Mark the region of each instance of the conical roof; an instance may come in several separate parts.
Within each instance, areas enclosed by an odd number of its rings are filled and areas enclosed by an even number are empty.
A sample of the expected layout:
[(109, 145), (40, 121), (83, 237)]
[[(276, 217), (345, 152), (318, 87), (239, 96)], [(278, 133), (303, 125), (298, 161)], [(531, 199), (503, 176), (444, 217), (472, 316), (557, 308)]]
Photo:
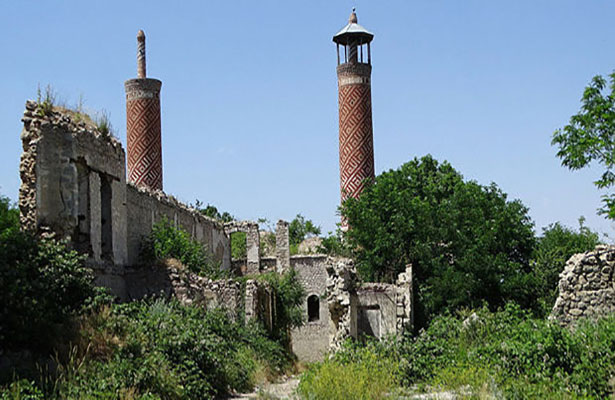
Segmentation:
[(346, 44), (353, 40), (358, 40), (361, 44), (365, 43), (369, 43), (373, 39), (374, 35), (362, 26), (358, 24), (358, 20), (354, 7), (349, 18), (349, 23), (336, 34), (333, 36), (333, 41), (339, 44)]

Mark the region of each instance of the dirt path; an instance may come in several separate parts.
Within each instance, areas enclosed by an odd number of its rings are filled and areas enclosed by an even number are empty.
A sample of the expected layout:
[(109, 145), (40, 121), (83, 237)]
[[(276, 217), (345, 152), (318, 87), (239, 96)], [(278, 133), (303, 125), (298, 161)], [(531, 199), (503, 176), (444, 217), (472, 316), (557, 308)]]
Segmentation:
[(297, 400), (300, 398), (294, 394), (299, 382), (299, 376), (292, 376), (279, 383), (270, 383), (258, 388), (252, 393), (236, 395), (235, 397), (231, 397), (229, 400), (253, 399), (272, 400), (283, 400), (288, 399), (293, 400)]

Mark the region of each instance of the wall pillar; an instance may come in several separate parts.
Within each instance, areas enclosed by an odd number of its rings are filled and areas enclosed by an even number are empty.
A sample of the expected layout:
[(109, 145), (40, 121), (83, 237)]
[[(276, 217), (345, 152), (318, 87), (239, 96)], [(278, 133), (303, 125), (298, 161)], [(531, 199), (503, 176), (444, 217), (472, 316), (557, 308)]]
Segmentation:
[(287, 221), (279, 220), (276, 225), (276, 269), (278, 273), (282, 273), (286, 271), (290, 268), (290, 258), (289, 235), (289, 224)]
[(412, 329), (414, 324), (413, 301), (413, 279), (412, 264), (408, 264), (404, 273), (399, 274), (398, 279), (396, 283), (397, 287), (397, 297), (396, 301), (397, 305), (397, 318), (396, 329), (398, 334), (407, 329)]
[(260, 271), (260, 241), (259, 228), (257, 223), (250, 223), (247, 228), (246, 237), (247, 259), (247, 274), (258, 274)]

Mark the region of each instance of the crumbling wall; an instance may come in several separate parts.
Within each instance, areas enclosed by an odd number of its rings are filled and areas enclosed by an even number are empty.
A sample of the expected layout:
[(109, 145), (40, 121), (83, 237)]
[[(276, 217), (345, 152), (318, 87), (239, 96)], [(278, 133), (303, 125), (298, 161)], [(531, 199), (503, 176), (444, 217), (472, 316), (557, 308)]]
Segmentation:
[(213, 280), (200, 276), (189, 271), (177, 260), (170, 259), (156, 265), (136, 268), (127, 268), (125, 276), (127, 295), (127, 300), (135, 300), (150, 296), (157, 296), (174, 297), (186, 305), (198, 305), (206, 309), (225, 308), (233, 318), (237, 318), (241, 306), (242, 296), (240, 283), (232, 280)]
[(365, 283), (356, 289), (357, 303), (357, 335), (366, 335), (381, 338), (397, 332), (396, 316), (397, 306), (397, 288), (393, 285), (378, 283)]
[(22, 226), (36, 233), (53, 232), (58, 237), (68, 239), (77, 250), (88, 255), (88, 264), (94, 269), (99, 283), (108, 286), (120, 296), (123, 290), (123, 282), (116, 277), (122, 274), (127, 256), (126, 246), (125, 171), (125, 154), (118, 140), (107, 133), (100, 132), (86, 116), (60, 108), (45, 107), (28, 100), (22, 120), (24, 124), (21, 136), (23, 148), (20, 166), (21, 184), (19, 202)]
[[(251, 221), (232, 221), (224, 225), (225, 234), (230, 238), (231, 234), (237, 232), (246, 232), (246, 249), (247, 255), (244, 269), (241, 269), (242, 273), (247, 274), (257, 274), (261, 271), (260, 264), (260, 236), (258, 223)], [(234, 263), (234, 268), (241, 268), (241, 263)]]
[(245, 321), (248, 322), (254, 320), (261, 321), (266, 329), (271, 332), (273, 328), (275, 308), (275, 297), (270, 285), (265, 282), (261, 282), (251, 279), (246, 282), (245, 301)]
[(552, 310), (550, 318), (558, 320), (562, 325), (569, 325), (581, 318), (598, 318), (615, 312), (615, 281), (613, 277), (615, 265), (615, 246), (598, 245), (593, 251), (573, 255), (567, 262), (564, 271), (560, 274), (559, 289), (559, 295)]
[(23, 151), (20, 166), (21, 183), (19, 201), (22, 226), (36, 233), (53, 232), (59, 237), (68, 239), (74, 249), (88, 255), (88, 263), (95, 271), (98, 284), (109, 287), (122, 299), (127, 296), (123, 274), (127, 265), (136, 265), (139, 260), (141, 242), (151, 231), (153, 224), (164, 217), (185, 230), (210, 250), (223, 269), (230, 268), (230, 241), (222, 224), (203, 215), (159, 191), (151, 192), (126, 184), (125, 153), (119, 141), (108, 133), (100, 132), (87, 116), (66, 109), (45, 107), (28, 100), (22, 121), (24, 125), (21, 136)]
[(131, 266), (139, 263), (139, 257), (143, 240), (151, 231), (154, 224), (165, 219), (175, 226), (179, 227), (189, 233), (193, 238), (202, 243), (205, 248), (213, 255), (216, 262), (220, 263), (222, 269), (227, 270), (231, 268), (230, 249), (230, 241), (224, 230), (223, 225), (217, 221), (202, 214), (160, 191), (152, 191), (129, 184), (126, 192), (128, 216), (128, 230), (127, 235), (128, 261)]
[(277, 261), (276, 268), (278, 272), (282, 273), (290, 268), (290, 255), (289, 232), (289, 224), (287, 221), (279, 220), (276, 225), (276, 255)]
[(394, 334), (401, 334), (404, 330), (412, 328), (413, 319), (412, 296), (412, 266), (408, 265), (403, 273), (399, 274), (396, 284), (376, 283), (360, 283), (353, 262), (347, 259), (333, 259), (328, 262), (327, 299), (331, 320), (330, 348), (333, 352), (339, 349), (344, 340), (350, 337), (356, 338), (362, 335), (372, 336), (379, 338)]

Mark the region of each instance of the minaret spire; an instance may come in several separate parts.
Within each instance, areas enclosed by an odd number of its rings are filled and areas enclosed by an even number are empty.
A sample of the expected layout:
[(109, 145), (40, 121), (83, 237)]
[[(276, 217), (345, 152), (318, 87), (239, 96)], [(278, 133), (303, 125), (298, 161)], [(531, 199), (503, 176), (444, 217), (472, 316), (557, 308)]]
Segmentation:
[(138, 45), (137, 50), (137, 77), (141, 79), (146, 78), (146, 52), (145, 35), (143, 30), (139, 30), (137, 36), (137, 41)]
[(125, 82), (127, 119), (127, 159), (128, 181), (136, 185), (154, 190), (163, 190), (163, 185), (161, 136), (161, 126), (160, 93), (162, 81), (146, 77), (145, 33), (140, 29), (137, 35), (137, 79), (130, 79)]
[[(339, 117), (339, 150), (341, 203), (350, 197), (358, 198), (367, 182), (374, 179), (374, 162), (371, 96), (371, 53), (370, 44), (374, 35), (358, 24), (358, 20), (354, 7), (348, 24), (332, 38), (337, 45), (338, 57), (337, 75), (338, 79)], [(346, 223), (342, 220), (342, 228), (347, 229)]]

